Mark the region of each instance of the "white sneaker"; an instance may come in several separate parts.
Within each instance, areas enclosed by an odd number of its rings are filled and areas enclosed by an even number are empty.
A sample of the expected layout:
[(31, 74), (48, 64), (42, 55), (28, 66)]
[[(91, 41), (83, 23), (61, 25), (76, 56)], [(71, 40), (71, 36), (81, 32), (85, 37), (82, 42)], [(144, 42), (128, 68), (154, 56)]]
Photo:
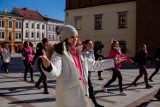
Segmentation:
[(107, 88), (103, 87), (100, 88), (105, 92), (108, 92)]
[(120, 95), (124, 96), (128, 96), (126, 95), (128, 94), (122, 91), (121, 93), (120, 91)]

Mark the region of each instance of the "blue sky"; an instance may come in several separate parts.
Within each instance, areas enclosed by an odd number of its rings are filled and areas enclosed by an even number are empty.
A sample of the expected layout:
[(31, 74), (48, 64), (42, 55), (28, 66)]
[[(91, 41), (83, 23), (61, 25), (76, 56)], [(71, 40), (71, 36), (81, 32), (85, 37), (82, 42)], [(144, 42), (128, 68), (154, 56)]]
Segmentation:
[(47, 15), (50, 18), (57, 19), (63, 21), (64, 21), (64, 17), (65, 3), (66, 0), (0, 0), (0, 11), (4, 11), (5, 7), (10, 13), (13, 7), (23, 8), (26, 7), (29, 9), (34, 10), (39, 10), (37, 11), (43, 15)]

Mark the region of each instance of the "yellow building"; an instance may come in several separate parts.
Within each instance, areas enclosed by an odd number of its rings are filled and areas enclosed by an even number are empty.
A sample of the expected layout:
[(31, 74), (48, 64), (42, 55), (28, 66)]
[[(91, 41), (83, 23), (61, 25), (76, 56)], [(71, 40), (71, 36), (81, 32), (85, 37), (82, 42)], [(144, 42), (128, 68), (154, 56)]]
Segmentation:
[(11, 52), (12, 53), (16, 53), (21, 51), (22, 45), (22, 25), (23, 17), (9, 13), (6, 9), (5, 11), (1, 12), (3, 11), (0, 11), (0, 44), (3, 46), (4, 43), (10, 44), (9, 45)]

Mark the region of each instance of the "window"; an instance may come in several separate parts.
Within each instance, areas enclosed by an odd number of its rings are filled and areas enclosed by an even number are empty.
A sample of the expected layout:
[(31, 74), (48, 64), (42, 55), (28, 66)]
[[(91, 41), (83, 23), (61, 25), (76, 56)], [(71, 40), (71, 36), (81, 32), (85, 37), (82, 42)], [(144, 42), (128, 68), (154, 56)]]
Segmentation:
[(9, 28), (12, 28), (12, 21), (9, 21)]
[(46, 26), (42, 25), (42, 29), (45, 29), (45, 27)]
[(31, 38), (34, 38), (34, 32), (31, 33)]
[(12, 32), (8, 32), (8, 38), (10, 42), (12, 39)]
[(124, 55), (126, 52), (126, 41), (121, 40), (120, 42), (119, 40), (119, 45), (121, 49), (121, 51)]
[(82, 27), (81, 23), (82, 25), (82, 16), (79, 16), (75, 17), (75, 27), (77, 30), (81, 30), (81, 25)]
[(29, 24), (27, 22), (26, 24), (26, 28), (29, 28)]
[(1, 21), (0, 22), (0, 27), (4, 27), (5, 23), (5, 21), (3, 20)]
[(95, 15), (95, 21), (94, 19), (95, 23), (94, 28), (95, 30), (99, 30), (102, 29), (102, 14), (97, 14), (99, 15)]
[(22, 25), (20, 21), (19, 23), (19, 29), (23, 28), (22, 27)]
[(118, 28), (126, 28), (127, 26), (127, 11), (123, 12), (118, 12)]
[(17, 32), (16, 33), (15, 39), (19, 39), (20, 41), (21, 37), (21, 33)]
[(4, 39), (4, 31), (0, 31), (0, 39)]
[(50, 32), (51, 30), (51, 26), (49, 24), (48, 29)]
[(37, 38), (41, 37), (40, 36), (38, 31), (37, 34)]
[(29, 34), (29, 31), (26, 31), (26, 33), (25, 37), (28, 38)]
[(31, 27), (34, 28), (34, 23), (33, 24), (32, 22)]
[(42, 38), (44, 38), (44, 33), (42, 33)]
[(53, 26), (52, 29), (52, 31), (56, 32), (55, 31), (55, 26)]
[(40, 27), (39, 23), (38, 25), (37, 23), (37, 29), (41, 28)]
[(21, 22), (15, 22), (15, 28), (17, 29), (21, 29)]

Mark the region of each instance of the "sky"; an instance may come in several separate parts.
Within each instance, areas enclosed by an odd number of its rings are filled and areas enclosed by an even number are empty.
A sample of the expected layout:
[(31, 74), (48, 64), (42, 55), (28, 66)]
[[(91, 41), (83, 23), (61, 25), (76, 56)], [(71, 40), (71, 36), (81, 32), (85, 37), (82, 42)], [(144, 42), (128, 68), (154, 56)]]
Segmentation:
[(13, 7), (22, 8), (26, 7), (31, 10), (38, 10), (38, 12), (44, 16), (45, 15), (47, 15), (48, 18), (56, 19), (59, 20), (64, 21), (64, 17), (65, 3), (66, 0), (0, 0), (0, 11), (4, 11), (4, 9), (6, 9), (10, 12), (11, 12)]

